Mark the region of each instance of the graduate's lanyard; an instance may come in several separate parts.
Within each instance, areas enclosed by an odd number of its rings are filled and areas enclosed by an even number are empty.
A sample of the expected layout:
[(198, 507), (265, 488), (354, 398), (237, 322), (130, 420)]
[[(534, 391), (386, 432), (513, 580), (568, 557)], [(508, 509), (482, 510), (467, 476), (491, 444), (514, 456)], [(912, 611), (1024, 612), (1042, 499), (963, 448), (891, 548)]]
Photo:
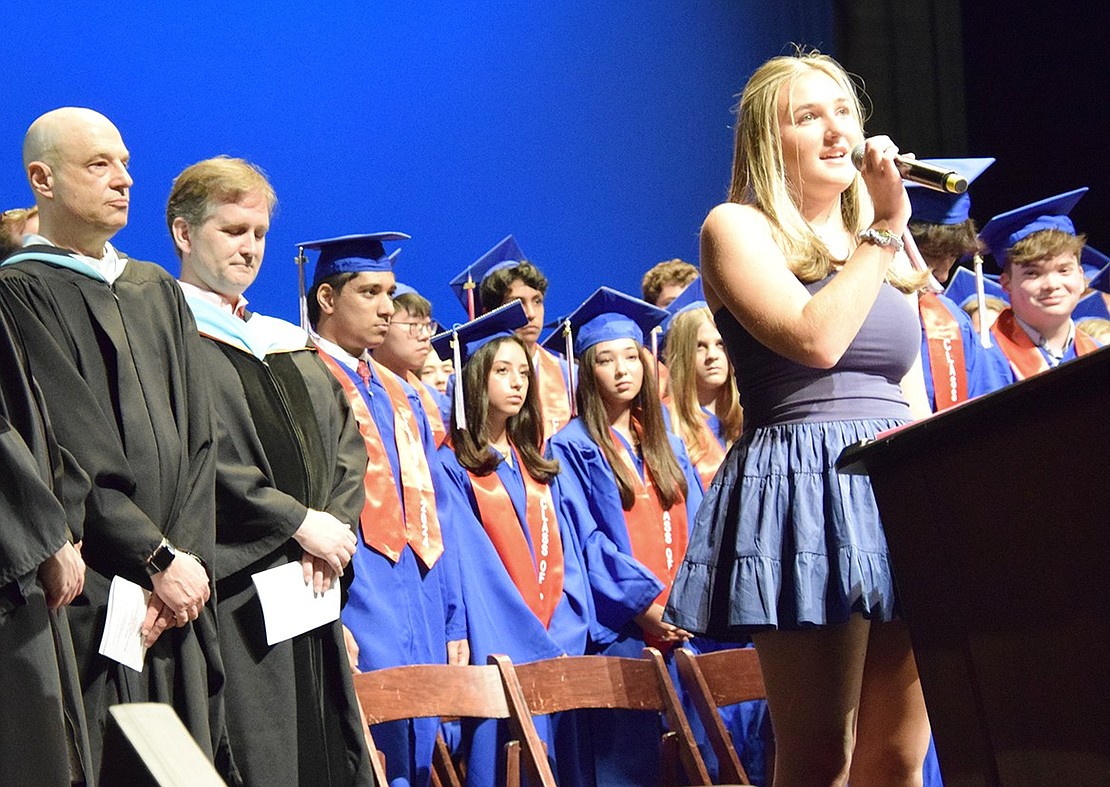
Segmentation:
[[(488, 535), (514, 584), (529, 607), (545, 626), (549, 627), (553, 614), (562, 594), (564, 561), (559, 528), (550, 485), (541, 483), (532, 478), (513, 448), (513, 458), (522, 478), (526, 497), (525, 522), (521, 522), (509, 494), (497, 471), (482, 477), (468, 472), (477, 503), (483, 528)], [(532, 543), (531, 550), (521, 528), (526, 527)]]
[(366, 544), (397, 562), (406, 543), (429, 569), (444, 552), (429, 464), (421, 443), (415, 416), (399, 378), (371, 359), (370, 366), (389, 397), (394, 415), (395, 439), (399, 462), (403, 499), (398, 496), (397, 486), (379, 430), (359, 389), (336, 360), (321, 349), (319, 355), (344, 390), (364, 441), (368, 458), (364, 484), (366, 499), (360, 520), (363, 537)]
[[(1009, 361), (1012, 369), (1019, 380), (1027, 378), (1051, 368), (1042, 352), (1018, 323), (1012, 309), (1006, 309), (998, 317), (991, 329), (992, 334)], [(1080, 331), (1075, 331), (1074, 343), (1076, 355), (1081, 356), (1097, 350), (1099, 345), (1092, 339)]]
[[(571, 419), (571, 408), (568, 390), (559, 361), (554, 355), (540, 347), (536, 354), (536, 371), (539, 396), (544, 427), (544, 442), (548, 439)], [(574, 373), (571, 369), (568, 373)]]
[(434, 443), (437, 449), (443, 445), (447, 435), (445, 426), (438, 406), (431, 393), (417, 375), (410, 371), (406, 375), (407, 380), (416, 391), (423, 405), (432, 430)]
[(958, 322), (934, 293), (922, 293), (918, 300), (919, 312), (929, 351), (929, 364), (937, 411), (946, 409), (968, 398), (967, 370), (960, 327)]
[[(646, 566), (665, 586), (655, 602), (665, 603), (679, 566), (686, 552), (688, 537), (688, 528), (685, 501), (680, 495), (670, 510), (664, 510), (649, 468), (645, 468), (643, 481), (628, 450), (616, 431), (610, 428), (610, 436), (618, 456), (627, 464), (632, 479), (634, 496), (632, 509), (624, 511), (625, 522), (634, 558)], [(641, 431), (640, 425), (634, 419), (631, 426), (639, 438)]]

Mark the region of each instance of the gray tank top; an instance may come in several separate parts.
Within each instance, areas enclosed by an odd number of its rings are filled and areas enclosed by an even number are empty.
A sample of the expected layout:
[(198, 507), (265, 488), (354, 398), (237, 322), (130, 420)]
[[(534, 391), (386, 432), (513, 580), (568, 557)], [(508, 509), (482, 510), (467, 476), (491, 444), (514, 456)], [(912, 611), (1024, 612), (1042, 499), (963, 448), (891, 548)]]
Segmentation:
[[(831, 369), (820, 369), (802, 365), (774, 353), (757, 340), (723, 307), (716, 312), (715, 321), (724, 341), (734, 368), (744, 416), (745, 428), (787, 423), (866, 419), (910, 419), (910, 411), (899, 385), (919, 352), (921, 337), (919, 319), (900, 292), (884, 283), (863, 325), (836, 366)], [(832, 276), (805, 286), (812, 293), (817, 292), (831, 280)]]

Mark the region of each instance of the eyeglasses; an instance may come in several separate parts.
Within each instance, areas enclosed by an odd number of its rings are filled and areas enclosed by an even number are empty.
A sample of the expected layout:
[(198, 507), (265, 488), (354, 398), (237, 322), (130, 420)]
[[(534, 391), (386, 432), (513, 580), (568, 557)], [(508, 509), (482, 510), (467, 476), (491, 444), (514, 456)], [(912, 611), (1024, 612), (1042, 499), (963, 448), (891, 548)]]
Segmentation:
[(429, 338), (436, 334), (438, 330), (438, 325), (435, 321), (423, 322), (405, 322), (392, 320), (389, 325), (407, 328), (407, 333), (410, 338), (417, 339)]

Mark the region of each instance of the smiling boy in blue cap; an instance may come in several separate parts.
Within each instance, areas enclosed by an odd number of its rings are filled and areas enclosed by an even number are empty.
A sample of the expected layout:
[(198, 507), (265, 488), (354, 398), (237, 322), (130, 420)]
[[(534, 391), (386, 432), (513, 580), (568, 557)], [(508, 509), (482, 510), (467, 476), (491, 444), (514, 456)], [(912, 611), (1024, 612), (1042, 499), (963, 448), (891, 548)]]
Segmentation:
[(1084, 334), (1076, 332), (1072, 313), (1086, 288), (1086, 280), (1080, 262), (1086, 237), (1078, 233), (1068, 215), (1088, 189), (1084, 187), (1032, 203), (993, 217), (979, 235), (1003, 270), (999, 282), (1010, 298), (1011, 307), (1001, 313), (992, 328), (992, 335), (1009, 362), (1013, 380), (1020, 380), (1097, 349), (1097, 344)]

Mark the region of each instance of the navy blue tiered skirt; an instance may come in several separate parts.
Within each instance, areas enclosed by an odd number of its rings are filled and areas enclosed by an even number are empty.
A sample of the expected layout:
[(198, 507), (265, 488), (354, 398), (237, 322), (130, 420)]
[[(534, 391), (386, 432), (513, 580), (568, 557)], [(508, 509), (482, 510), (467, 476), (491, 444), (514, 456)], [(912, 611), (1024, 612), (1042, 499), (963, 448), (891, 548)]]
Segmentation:
[(666, 618), (685, 629), (721, 640), (744, 639), (754, 631), (776, 628), (785, 630), (845, 622), (853, 612), (881, 622), (896, 618), (896, 603), (886, 541), (868, 476), (839, 474), (834, 465), (844, 448), (904, 421), (886, 419), (791, 423), (757, 428), (744, 434), (730, 450), (706, 494), (695, 521), (687, 554), (672, 588)]

